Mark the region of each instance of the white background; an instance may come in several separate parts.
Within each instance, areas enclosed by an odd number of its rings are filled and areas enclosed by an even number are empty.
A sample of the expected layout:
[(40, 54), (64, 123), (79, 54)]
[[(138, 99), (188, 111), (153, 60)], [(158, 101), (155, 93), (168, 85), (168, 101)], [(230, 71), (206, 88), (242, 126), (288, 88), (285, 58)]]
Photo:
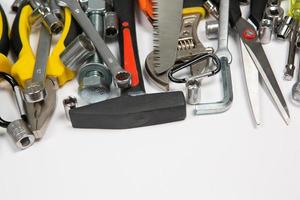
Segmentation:
[[(263, 126), (255, 129), (250, 112), (243, 74), (240, 51), (233, 33), (230, 38), (230, 48), (234, 59), (231, 67), (234, 86), (234, 102), (231, 109), (224, 114), (205, 116), (192, 116), (193, 107), (188, 108), (188, 115), (185, 121), (149, 127), (127, 130), (79, 130), (73, 129), (65, 117), (61, 101), (68, 95), (76, 95), (77, 81), (67, 84), (57, 92), (58, 96), (58, 105), (45, 136), (41, 141), (25, 151), (19, 151), (14, 148), (4, 129), (0, 129), (0, 200), (51, 200), (55, 199), (90, 200), (100, 199), (105, 200), (142, 200), (164, 199), (181, 200), (185, 199), (194, 200), (204, 199), (209, 200), (300, 200), (300, 108), (292, 104), (290, 98), (291, 88), (295, 80), (288, 82), (282, 81), (283, 71), (287, 58), (288, 42), (273, 42), (265, 47), (265, 49), (288, 103), (292, 119), (290, 126), (286, 126), (270, 99), (265, 89), (261, 89), (261, 108)], [(147, 55), (152, 49), (152, 41), (151, 26), (140, 12), (137, 20), (140, 57), (143, 64)], [(13, 105), (13, 99), (9, 93), (1, 87), (1, 102), (0, 106), (1, 116), (11, 120), (16, 118), (17, 112)], [(218, 78), (207, 80), (207, 89), (203, 89), (203, 100), (217, 100), (220, 96), (214, 92)], [(205, 38), (203, 21), (199, 30), (199, 36), (206, 46), (216, 46), (216, 41), (209, 41)], [(11, 25), (14, 15), (9, 11), (12, 0), (1, 0), (2, 5), (5, 9)], [(149, 85), (147, 80), (147, 92), (155, 92), (160, 90)]]

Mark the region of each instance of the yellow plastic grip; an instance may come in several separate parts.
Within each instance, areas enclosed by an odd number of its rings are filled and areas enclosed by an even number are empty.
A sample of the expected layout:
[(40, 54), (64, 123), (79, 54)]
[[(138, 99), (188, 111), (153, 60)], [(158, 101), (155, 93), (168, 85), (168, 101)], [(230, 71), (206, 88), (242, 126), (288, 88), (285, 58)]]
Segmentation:
[[(25, 5), (21, 11), (18, 24), (18, 31), (17, 29), (20, 38), (20, 42), (22, 46), (20, 52), (18, 56), (17, 62), (13, 65), (11, 70), (11, 74), (19, 83), (21, 85), (24, 87), (26, 81), (32, 78), (33, 71), (35, 62), (35, 58), (34, 54), (30, 45), (30, 39), (31, 25), (29, 21), (32, 11), (32, 7), (31, 9), (30, 5)], [(10, 39), (14, 40), (14, 37)]]
[(10, 73), (12, 65), (12, 63), (10, 61), (5, 55), (1, 54), (0, 55), (0, 70), (1, 72)]
[(290, 6), (289, 15), (292, 16), (298, 21), (300, 20), (300, 0), (290, 0)]
[[(21, 86), (25, 86), (26, 81), (32, 78), (35, 62), (35, 56), (32, 50), (30, 43), (30, 36), (31, 30), (30, 17), (32, 13), (32, 9), (30, 5), (25, 5), (20, 14), (18, 29), (22, 46), (21, 50), (19, 54), (17, 62), (13, 66), (11, 72), (12, 76), (14, 76)], [(60, 59), (59, 55), (64, 51), (65, 47), (65, 40), (68, 36), (70, 30), (72, 18), (70, 11), (67, 9), (65, 9), (65, 22), (63, 31), (57, 43), (52, 52), (49, 56), (46, 73), (48, 77), (53, 77), (57, 79), (60, 86), (64, 85), (68, 81), (74, 78), (75, 74), (66, 68)]]
[(75, 73), (67, 69), (60, 59), (60, 54), (64, 51), (65, 47), (65, 42), (70, 33), (71, 29), (72, 20), (72, 16), (70, 10), (66, 8), (64, 10), (65, 15), (65, 19), (64, 28), (59, 40), (53, 50), (50, 56), (48, 61), (47, 74), (48, 76), (55, 77), (57, 78), (59, 86), (63, 86), (67, 81), (71, 80), (75, 77)]
[(205, 18), (206, 16), (206, 10), (202, 7), (191, 7), (187, 8), (184, 8), (183, 11), (183, 15), (198, 14), (202, 15), (201, 16), (201, 18)]

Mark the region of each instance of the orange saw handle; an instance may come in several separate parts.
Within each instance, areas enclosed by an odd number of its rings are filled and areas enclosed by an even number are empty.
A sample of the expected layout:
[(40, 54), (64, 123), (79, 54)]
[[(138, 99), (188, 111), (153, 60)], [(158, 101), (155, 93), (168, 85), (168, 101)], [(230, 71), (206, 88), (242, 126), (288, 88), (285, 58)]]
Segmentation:
[(151, 21), (153, 20), (153, 11), (152, 4), (152, 0), (138, 0), (140, 9), (146, 14)]

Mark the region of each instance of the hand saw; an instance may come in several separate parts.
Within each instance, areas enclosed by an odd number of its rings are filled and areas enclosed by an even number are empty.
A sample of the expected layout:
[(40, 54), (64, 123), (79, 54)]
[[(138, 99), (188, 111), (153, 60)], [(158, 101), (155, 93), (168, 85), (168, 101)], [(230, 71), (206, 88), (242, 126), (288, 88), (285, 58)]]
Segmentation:
[(180, 35), (183, 4), (183, 0), (152, 0), (153, 8), (153, 16), (154, 38), (154, 55), (155, 71), (157, 74), (161, 74), (165, 72), (171, 68), (174, 64), (176, 60), (177, 48), (179, 35)]

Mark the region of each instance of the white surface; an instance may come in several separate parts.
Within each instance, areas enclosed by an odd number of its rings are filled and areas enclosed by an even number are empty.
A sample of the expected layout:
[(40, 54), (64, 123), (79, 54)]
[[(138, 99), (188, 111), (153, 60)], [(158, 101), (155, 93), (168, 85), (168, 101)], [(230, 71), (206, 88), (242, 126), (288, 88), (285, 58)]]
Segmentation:
[[(69, 83), (58, 91), (58, 106), (44, 138), (26, 151), (18, 151), (14, 149), (3, 128), (0, 132), (0, 200), (7, 200), (51, 200), (55, 199), (90, 200), (98, 199), (109, 200), (142, 200), (164, 199), (181, 200), (185, 199), (194, 200), (204, 199), (209, 200), (300, 200), (300, 136), (299, 132), (300, 109), (291, 104), (290, 98), (291, 88), (294, 81), (285, 83), (282, 79), (282, 72), (286, 62), (288, 42), (275, 42), (264, 47), (276, 74), (288, 103), (292, 118), (290, 126), (286, 126), (265, 91), (261, 90), (262, 119), (263, 125), (259, 128), (255, 128), (250, 114), (238, 46), (231, 36), (230, 45), (234, 60), (231, 66), (234, 86), (234, 102), (231, 109), (225, 114), (205, 116), (192, 116), (192, 107), (188, 107), (188, 118), (184, 121), (162, 125), (129, 130), (116, 131), (104, 130), (77, 130), (72, 128), (69, 122), (65, 119), (63, 107), (61, 103), (62, 99), (68, 95), (76, 93), (77, 85), (76, 81)], [(138, 37), (141, 59), (143, 63), (147, 54), (151, 51), (151, 27), (142, 15), (138, 17)], [(18, 113), (13, 109), (12, 99), (8, 93), (1, 89), (1, 115), (13, 120)], [(216, 46), (216, 42), (210, 42), (205, 39), (202, 21), (199, 33), (201, 39), (207, 46), (211, 45)], [(0, 1), (8, 14), (12, 0)], [(215, 95), (212, 91), (204, 90), (204, 98), (212, 99)], [(206, 86), (211, 89), (215, 87), (216, 79), (207, 81)], [(147, 84), (147, 91), (153, 92), (158, 91)], [(12, 23), (13, 15), (9, 14), (9, 19)]]

